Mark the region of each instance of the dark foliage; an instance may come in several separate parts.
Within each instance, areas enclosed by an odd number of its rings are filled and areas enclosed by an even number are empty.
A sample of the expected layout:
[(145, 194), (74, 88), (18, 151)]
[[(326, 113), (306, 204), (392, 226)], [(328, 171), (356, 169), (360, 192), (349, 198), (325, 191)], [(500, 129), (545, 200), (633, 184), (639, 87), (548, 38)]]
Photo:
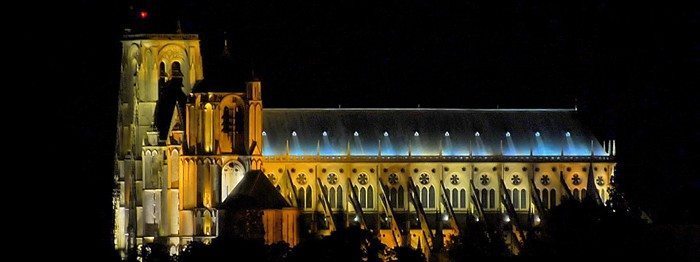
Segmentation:
[(144, 245), (142, 249), (142, 253), (143, 261), (148, 262), (169, 262), (175, 260), (169, 254), (167, 246), (157, 242), (155, 243), (149, 243)]
[(472, 221), (468, 226), (471, 230), (464, 230), (460, 236), (453, 240), (453, 242), (448, 245), (448, 253), (452, 260), (459, 261), (463, 261), (473, 257), (483, 257), (506, 256), (508, 252), (505, 245), (500, 238), (500, 232), (496, 230), (488, 230), (488, 234), (486, 234), (486, 230), (483, 225)]
[(346, 229), (333, 232), (330, 236), (311, 239), (301, 243), (292, 250), (289, 261), (364, 261), (379, 261), (385, 249), (385, 245), (381, 243), (374, 233), (367, 230), (362, 230), (357, 227), (351, 227)]
[(395, 256), (396, 260), (391, 260), (389, 261), (411, 262), (422, 262), (427, 260), (421, 251), (407, 246), (402, 246), (404, 247), (398, 247), (393, 249), (392, 251), (394, 256)]

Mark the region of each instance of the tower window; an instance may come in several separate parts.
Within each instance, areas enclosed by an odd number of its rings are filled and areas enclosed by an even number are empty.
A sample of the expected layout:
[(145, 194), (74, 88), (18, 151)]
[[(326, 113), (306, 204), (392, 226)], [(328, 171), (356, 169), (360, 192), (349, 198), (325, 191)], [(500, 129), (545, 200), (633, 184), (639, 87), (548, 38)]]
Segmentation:
[(181, 71), (181, 67), (180, 63), (176, 61), (171, 64), (171, 75), (174, 77), (182, 77), (183, 75)]
[(399, 186), (398, 191), (398, 208), (404, 208), (404, 190), (402, 186)]
[(167, 77), (166, 69), (165, 67), (165, 63), (161, 62), (159, 66), (159, 74), (160, 78), (164, 79), (165, 78)]

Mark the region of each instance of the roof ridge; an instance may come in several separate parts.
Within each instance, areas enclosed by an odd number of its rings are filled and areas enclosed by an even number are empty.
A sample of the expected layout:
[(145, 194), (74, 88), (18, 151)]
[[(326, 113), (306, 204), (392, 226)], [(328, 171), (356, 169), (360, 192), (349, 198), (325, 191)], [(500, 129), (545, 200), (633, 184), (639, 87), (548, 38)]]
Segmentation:
[(537, 111), (570, 112), (574, 112), (578, 110), (571, 108), (496, 108), (492, 109), (486, 108), (264, 108), (264, 110), (275, 111), (497, 111), (495, 112), (502, 111), (506, 112), (511, 111)]

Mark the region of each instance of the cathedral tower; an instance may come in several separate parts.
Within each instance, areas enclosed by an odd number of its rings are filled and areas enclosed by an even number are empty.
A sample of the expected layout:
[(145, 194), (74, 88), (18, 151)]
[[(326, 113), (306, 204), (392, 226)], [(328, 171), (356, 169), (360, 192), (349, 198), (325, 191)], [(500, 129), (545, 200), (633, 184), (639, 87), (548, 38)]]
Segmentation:
[[(166, 190), (170, 183), (144, 183), (153, 179), (145, 178), (146, 174), (159, 174), (163, 172), (167, 174), (168, 170), (151, 170), (144, 167), (142, 151), (143, 146), (163, 144), (171, 127), (159, 127), (157, 107), (159, 100), (170, 99), (190, 93), (195, 82), (203, 79), (203, 72), (198, 35), (193, 34), (139, 34), (125, 36), (122, 40), (122, 55), (120, 89), (118, 100), (118, 115), (115, 176), (118, 192), (115, 196), (115, 246), (122, 250), (134, 248), (137, 244), (134, 238), (144, 234), (144, 228), (137, 227), (137, 222), (145, 219), (157, 220), (163, 210), (153, 209), (151, 216), (142, 214), (146, 208), (142, 203), (141, 189), (152, 187), (154, 198), (161, 186)], [(148, 161), (160, 161), (167, 160), (164, 154), (159, 157), (148, 157)], [(156, 130), (167, 130), (165, 135)], [(168, 120), (167, 125), (172, 124)]]

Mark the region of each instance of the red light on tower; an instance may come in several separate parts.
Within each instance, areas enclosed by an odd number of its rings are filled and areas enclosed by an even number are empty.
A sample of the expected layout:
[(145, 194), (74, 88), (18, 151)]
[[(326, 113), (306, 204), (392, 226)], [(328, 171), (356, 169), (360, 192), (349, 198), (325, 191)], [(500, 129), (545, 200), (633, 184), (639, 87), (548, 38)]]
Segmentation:
[(148, 12), (146, 11), (140, 11), (139, 13), (139, 17), (142, 19), (146, 19), (148, 16)]

